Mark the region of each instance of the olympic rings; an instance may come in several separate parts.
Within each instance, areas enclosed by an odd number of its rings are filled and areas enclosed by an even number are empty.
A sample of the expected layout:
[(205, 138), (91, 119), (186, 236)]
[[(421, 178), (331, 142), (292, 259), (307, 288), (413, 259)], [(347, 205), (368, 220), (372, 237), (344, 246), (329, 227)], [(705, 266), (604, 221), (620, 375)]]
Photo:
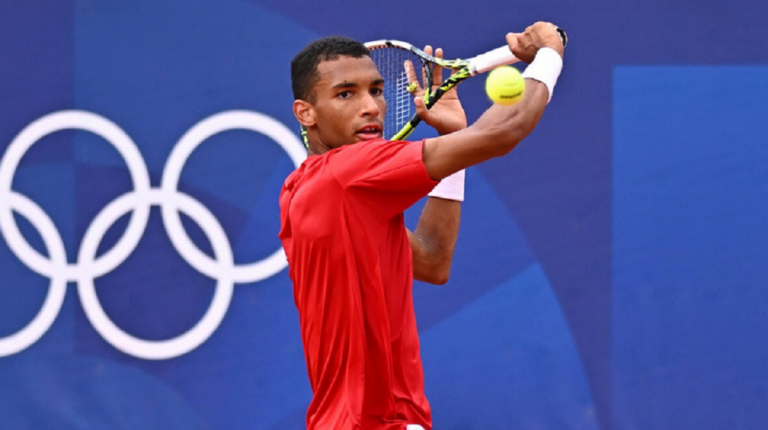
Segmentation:
[[(210, 136), (229, 130), (242, 129), (263, 134), (277, 143), (289, 156), (297, 168), (306, 157), (304, 146), (296, 136), (281, 123), (261, 113), (239, 110), (222, 112), (204, 119), (190, 129), (173, 148), (166, 165), (159, 188), (151, 188), (148, 170), (137, 146), (121, 128), (104, 117), (89, 112), (72, 110), (52, 113), (33, 122), (23, 129), (9, 145), (0, 163), (0, 231), (12, 252), (31, 270), (50, 279), (49, 291), (41, 309), (25, 327), (13, 334), (0, 338), (0, 357), (16, 354), (31, 346), (48, 331), (58, 315), (64, 300), (67, 282), (77, 282), (79, 298), (87, 317), (98, 333), (114, 347), (132, 356), (154, 360), (173, 358), (192, 351), (208, 339), (219, 326), (229, 307), (235, 284), (257, 282), (277, 274), (288, 265), (281, 247), (263, 260), (243, 265), (235, 264), (231, 245), (219, 221), (203, 204), (177, 189), (182, 169), (191, 153)], [(200, 273), (217, 281), (213, 300), (201, 320), (186, 332), (172, 339), (157, 341), (139, 339), (123, 331), (108, 316), (97, 298), (94, 281), (121, 265), (134, 251), (146, 229), (151, 206), (158, 206), (171, 243), (184, 260)], [(134, 189), (118, 197), (99, 212), (87, 229), (77, 255), (77, 263), (69, 264), (61, 236), (49, 216), (35, 202), (11, 189), (13, 178), (23, 156), (37, 141), (54, 132), (71, 129), (88, 131), (101, 137), (115, 147), (126, 162)], [(214, 259), (197, 248), (183, 228), (178, 212), (183, 212), (199, 225), (213, 247)], [(50, 258), (40, 254), (23, 237), (13, 216), (14, 211), (28, 220), (41, 236)], [(97, 258), (97, 250), (105, 233), (121, 217), (130, 212), (131, 218), (127, 228), (115, 245)]]

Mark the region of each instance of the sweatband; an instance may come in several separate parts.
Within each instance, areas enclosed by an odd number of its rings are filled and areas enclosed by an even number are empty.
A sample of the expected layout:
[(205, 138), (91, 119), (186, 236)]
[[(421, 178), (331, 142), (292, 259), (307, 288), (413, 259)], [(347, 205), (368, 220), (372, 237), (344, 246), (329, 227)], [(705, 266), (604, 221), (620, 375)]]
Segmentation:
[(464, 201), (465, 174), (465, 170), (463, 169), (449, 176), (442, 179), (428, 195), (431, 197), (437, 197), (450, 200), (460, 201)]
[(563, 66), (563, 60), (559, 53), (550, 47), (544, 47), (538, 50), (533, 62), (528, 66), (522, 75), (524, 78), (528, 78), (536, 80), (547, 86), (549, 93), (548, 104), (551, 100), (555, 86)]

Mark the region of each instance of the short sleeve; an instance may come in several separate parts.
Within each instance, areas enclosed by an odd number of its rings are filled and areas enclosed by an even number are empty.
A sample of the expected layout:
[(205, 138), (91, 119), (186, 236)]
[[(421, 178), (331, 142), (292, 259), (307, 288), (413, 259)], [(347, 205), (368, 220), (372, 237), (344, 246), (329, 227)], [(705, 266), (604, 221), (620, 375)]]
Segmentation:
[(332, 174), (345, 190), (359, 195), (366, 203), (384, 215), (391, 216), (400, 213), (428, 194), (438, 182), (430, 178), (424, 165), (422, 155), (423, 141), (411, 142), (399, 141), (373, 140), (343, 147), (329, 157), (328, 165)]

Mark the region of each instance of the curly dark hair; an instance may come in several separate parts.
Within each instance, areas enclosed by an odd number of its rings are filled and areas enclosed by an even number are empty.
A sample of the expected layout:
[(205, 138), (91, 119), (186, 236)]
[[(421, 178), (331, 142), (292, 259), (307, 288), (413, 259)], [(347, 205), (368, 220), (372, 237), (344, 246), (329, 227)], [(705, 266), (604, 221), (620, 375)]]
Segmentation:
[(291, 80), (294, 99), (307, 101), (311, 103), (315, 103), (315, 95), (313, 89), (319, 78), (317, 67), (321, 61), (337, 60), (341, 55), (360, 59), (365, 56), (370, 56), (369, 50), (360, 42), (341, 36), (330, 36), (312, 42), (299, 52), (291, 62)]

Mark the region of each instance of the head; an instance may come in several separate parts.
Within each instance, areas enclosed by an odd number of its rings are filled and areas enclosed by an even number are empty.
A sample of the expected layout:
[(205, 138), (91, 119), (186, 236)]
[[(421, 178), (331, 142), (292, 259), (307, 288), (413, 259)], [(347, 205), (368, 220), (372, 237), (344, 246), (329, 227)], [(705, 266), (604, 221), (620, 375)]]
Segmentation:
[(307, 128), (310, 141), (310, 152), (321, 153), (333, 148), (375, 138), (382, 137), (383, 122), (386, 111), (386, 103), (383, 93), (384, 82), (368, 50), (363, 44), (347, 38), (335, 36), (314, 41), (297, 54), (291, 63), (291, 75), (294, 100), (293, 110), (298, 121)]

